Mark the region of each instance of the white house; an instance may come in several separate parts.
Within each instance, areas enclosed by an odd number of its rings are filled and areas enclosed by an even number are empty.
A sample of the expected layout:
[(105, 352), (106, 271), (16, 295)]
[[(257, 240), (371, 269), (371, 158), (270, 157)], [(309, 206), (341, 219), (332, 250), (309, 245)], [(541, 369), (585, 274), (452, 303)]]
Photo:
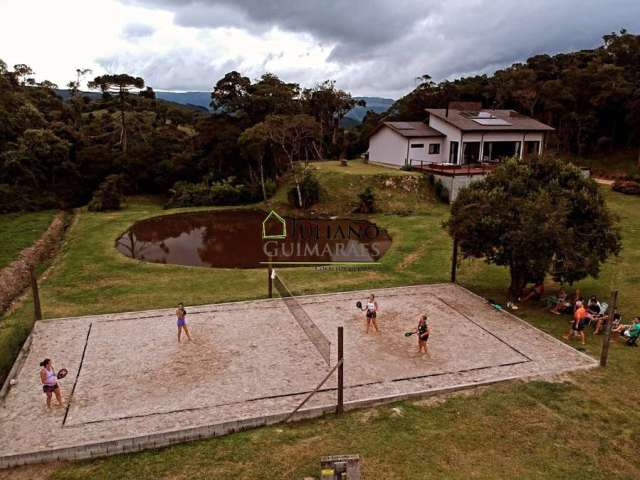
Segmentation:
[(532, 154), (541, 154), (544, 147), (546, 132), (553, 131), (552, 127), (512, 110), (490, 110), (477, 108), (472, 110), (448, 109), (426, 109), (428, 116), (426, 122), (383, 122), (374, 131), (369, 139), (369, 161), (388, 165), (399, 166), (409, 165), (418, 167), (429, 164), (462, 165), (499, 162), (502, 158), (516, 156), (523, 157)]

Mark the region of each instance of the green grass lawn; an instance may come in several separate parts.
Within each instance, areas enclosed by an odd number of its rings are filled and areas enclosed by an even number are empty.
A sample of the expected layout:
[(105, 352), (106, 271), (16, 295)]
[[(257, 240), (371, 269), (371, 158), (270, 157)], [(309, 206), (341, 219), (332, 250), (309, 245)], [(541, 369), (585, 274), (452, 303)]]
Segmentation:
[[(637, 454), (640, 443), (640, 380), (638, 372), (640, 350), (614, 343), (611, 350), (609, 368), (569, 375), (562, 384), (540, 381), (498, 386), (440, 401), (406, 402), (283, 426), (274, 426), (157, 450), (90, 461), (52, 465), (49, 472), (53, 479), (153, 478), (180, 479), (232, 478), (237, 479), (296, 479), (318, 475), (318, 458), (326, 454), (358, 453), (364, 457), (363, 478), (408, 479), (533, 478), (630, 479), (640, 477)], [(124, 257), (114, 249), (115, 238), (136, 220), (165, 213), (154, 203), (131, 199), (126, 210), (113, 213), (82, 213), (70, 232), (63, 252), (41, 290), (45, 317), (87, 314), (173, 306), (178, 300), (193, 304), (266, 297), (265, 271), (206, 269), (141, 263)], [(441, 227), (449, 209), (428, 199), (429, 191), (420, 191), (407, 201), (413, 204), (422, 198), (423, 204), (397, 210), (394, 201), (383, 201), (383, 211), (372, 218), (393, 236), (393, 244), (376, 270), (363, 272), (319, 272), (312, 269), (290, 269), (282, 274), (296, 294), (447, 281), (449, 277), (451, 241)], [(639, 312), (640, 212), (636, 198), (606, 191), (607, 204), (621, 217), (624, 247), (621, 256), (606, 265), (599, 280), (588, 279), (579, 284), (584, 293), (607, 298), (612, 288), (619, 288), (621, 308), (626, 319)], [(478, 261), (464, 260), (459, 271), (459, 283), (484, 296), (503, 300), (508, 280), (507, 271)], [(335, 198), (325, 198), (324, 203), (343, 202), (361, 183), (382, 173), (377, 172), (343, 175), (330, 163), (317, 170), (323, 184), (342, 188)], [(554, 316), (533, 304), (518, 311), (527, 321), (559, 338), (567, 329), (567, 318)], [(31, 305), (27, 303), (6, 321), (25, 329), (30, 323)], [(587, 353), (598, 355), (601, 338), (589, 336)], [(0, 356), (4, 348), (0, 329)], [(380, 168), (362, 164), (358, 169)], [(281, 191), (272, 203), (281, 202)]]
[(2, 240), (0, 243), (0, 270), (16, 259), (19, 252), (33, 244), (47, 229), (56, 213), (53, 209), (48, 211), (21, 213), (0, 214), (0, 237)]
[(409, 172), (401, 170), (369, 163), (365, 163), (359, 159), (348, 160), (348, 166), (342, 166), (340, 161), (330, 160), (331, 161), (313, 162), (310, 165), (321, 171), (329, 171), (344, 174), (371, 175), (400, 176), (403, 175), (419, 176), (420, 174), (416, 172)]

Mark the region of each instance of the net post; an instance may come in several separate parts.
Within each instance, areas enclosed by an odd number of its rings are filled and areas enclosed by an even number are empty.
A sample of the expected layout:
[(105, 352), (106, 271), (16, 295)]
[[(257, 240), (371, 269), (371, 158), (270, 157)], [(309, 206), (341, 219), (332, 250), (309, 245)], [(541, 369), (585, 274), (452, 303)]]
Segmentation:
[(338, 395), (336, 413), (338, 414), (342, 414), (344, 410), (343, 403), (344, 373), (343, 368), (343, 326), (339, 326), (338, 329), (338, 389), (337, 391)]
[(618, 291), (614, 290), (611, 294), (610, 306), (607, 324), (606, 323), (601, 353), (600, 362), (600, 367), (606, 367), (608, 358), (609, 345), (610, 345), (611, 330), (614, 317), (614, 312), (617, 307)]
[(268, 298), (273, 298), (273, 285), (272, 274), (273, 270), (271, 265), (269, 265), (268, 268)]
[(41, 306), (38, 286), (37, 279), (35, 271), (35, 267), (32, 266), (30, 269), (30, 275), (31, 287), (33, 296), (34, 310), (34, 316), (35, 320), (41, 320), (42, 318)]

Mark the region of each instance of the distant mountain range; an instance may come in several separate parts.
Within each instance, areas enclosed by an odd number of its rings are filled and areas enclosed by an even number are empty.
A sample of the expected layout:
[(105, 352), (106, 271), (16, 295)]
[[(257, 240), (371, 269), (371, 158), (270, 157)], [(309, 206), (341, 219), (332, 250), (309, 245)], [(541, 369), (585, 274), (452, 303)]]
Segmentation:
[[(178, 92), (162, 91), (156, 91), (156, 98), (190, 107), (202, 111), (210, 111), (211, 92), (198, 91)], [(366, 103), (366, 107), (356, 107), (347, 113), (342, 123), (344, 127), (349, 127), (357, 125), (361, 123), (367, 111), (372, 110), (377, 113), (381, 113), (387, 111), (395, 101), (393, 99), (374, 97), (353, 97), (359, 100), (364, 100)], [(82, 92), (82, 96), (87, 96), (91, 98), (100, 98), (101, 94), (97, 92)], [(70, 97), (69, 90), (58, 89), (56, 92), (64, 99)]]

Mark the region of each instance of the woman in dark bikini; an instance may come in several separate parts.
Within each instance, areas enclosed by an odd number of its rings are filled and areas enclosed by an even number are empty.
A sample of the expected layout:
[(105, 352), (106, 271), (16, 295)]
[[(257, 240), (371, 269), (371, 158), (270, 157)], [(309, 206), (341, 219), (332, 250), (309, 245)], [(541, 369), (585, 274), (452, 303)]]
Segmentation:
[(40, 363), (41, 368), (40, 373), (40, 377), (43, 387), (43, 391), (46, 395), (46, 402), (47, 408), (51, 408), (51, 403), (52, 395), (55, 394), (58, 405), (62, 406), (62, 398), (56, 372), (53, 367), (51, 360), (47, 358)]
[(428, 315), (424, 314), (419, 317), (419, 322), (416, 331), (418, 338), (418, 351), (422, 353), (422, 352), (427, 353), (427, 343), (431, 330), (430, 326), (427, 321), (427, 316)]
[(179, 344), (181, 341), (181, 334), (183, 329), (189, 341), (192, 341), (186, 322), (186, 317), (185, 319), (187, 313), (182, 303), (180, 303), (176, 311), (178, 332), (177, 335)]

